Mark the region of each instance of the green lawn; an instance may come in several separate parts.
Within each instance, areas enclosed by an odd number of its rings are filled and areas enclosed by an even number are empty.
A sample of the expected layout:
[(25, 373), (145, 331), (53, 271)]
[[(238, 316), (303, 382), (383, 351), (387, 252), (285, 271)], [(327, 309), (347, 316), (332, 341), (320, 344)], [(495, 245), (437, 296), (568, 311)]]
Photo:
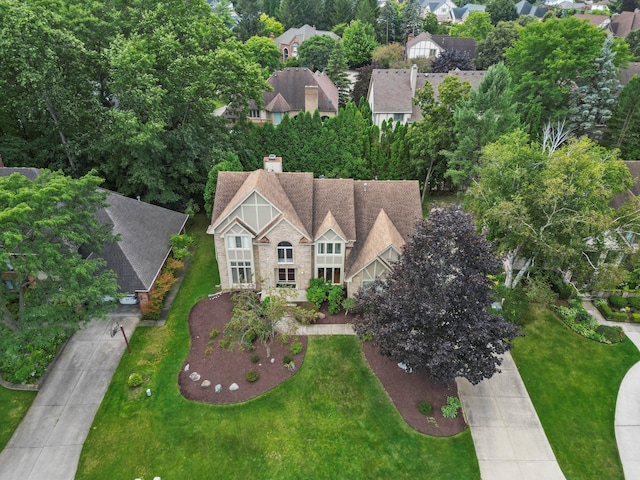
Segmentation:
[[(469, 430), (451, 438), (434, 438), (419, 434), (406, 425), (389, 400), (377, 379), (366, 366), (357, 338), (336, 336), (310, 339), (305, 360), (298, 373), (290, 380), (263, 396), (240, 405), (220, 406), (200, 404), (182, 399), (177, 387), (177, 376), (189, 348), (188, 313), (191, 306), (219, 283), (211, 238), (203, 234), (206, 222), (200, 217), (190, 232), (197, 237), (198, 248), (165, 327), (138, 328), (130, 341), (134, 354), (124, 356), (98, 412), (82, 452), (76, 479), (151, 478), (261, 478), (296, 479), (334, 478), (394, 478), (468, 479), (479, 478), (479, 470)], [(142, 389), (151, 388), (152, 396), (129, 392), (125, 385), (126, 377), (133, 371), (139, 372), (149, 379)]]
[(10, 439), (12, 435), (29, 408), (35, 397), (36, 392), (28, 391), (13, 391), (0, 386), (0, 450), (2, 450)]
[(620, 479), (624, 478), (615, 439), (614, 420), (616, 399), (621, 381), (630, 367), (640, 360), (640, 353), (628, 339), (619, 345), (609, 346), (585, 339), (570, 331), (550, 312), (532, 306), (524, 325), (525, 337), (516, 339), (512, 353), (557, 459), (567, 479)]

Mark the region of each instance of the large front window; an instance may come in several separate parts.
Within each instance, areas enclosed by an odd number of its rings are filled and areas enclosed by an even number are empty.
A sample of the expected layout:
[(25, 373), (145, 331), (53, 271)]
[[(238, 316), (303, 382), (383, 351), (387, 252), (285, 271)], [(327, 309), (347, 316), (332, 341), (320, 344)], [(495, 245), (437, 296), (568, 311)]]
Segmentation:
[(328, 282), (334, 284), (342, 284), (342, 274), (344, 266), (344, 242), (342, 238), (333, 231), (329, 230), (319, 238), (316, 243), (316, 254), (315, 259), (317, 278), (323, 278)]
[(318, 268), (318, 273), (317, 278), (324, 278), (328, 282), (334, 284), (341, 284), (341, 268), (337, 267), (327, 267), (323, 268)]
[(295, 268), (278, 268), (278, 278), (277, 287), (283, 287), (296, 288), (295, 279)]
[(291, 243), (287, 242), (279, 242), (277, 250), (278, 259), (278, 263), (293, 263), (293, 248)]
[(251, 261), (230, 261), (231, 267), (232, 284), (245, 284), (252, 283), (252, 278)]
[(240, 226), (234, 226), (227, 234), (225, 240), (227, 255), (229, 263), (229, 274), (232, 285), (240, 286), (254, 283), (253, 273), (253, 263), (252, 240), (250, 235)]

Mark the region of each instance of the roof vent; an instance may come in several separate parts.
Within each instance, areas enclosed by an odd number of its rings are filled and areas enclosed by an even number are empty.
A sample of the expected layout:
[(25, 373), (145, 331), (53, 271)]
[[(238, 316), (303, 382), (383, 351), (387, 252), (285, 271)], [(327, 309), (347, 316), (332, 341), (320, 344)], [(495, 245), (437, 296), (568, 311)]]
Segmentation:
[(272, 161), (276, 159), (276, 155), (274, 154), (270, 154), (268, 157), (268, 159)]

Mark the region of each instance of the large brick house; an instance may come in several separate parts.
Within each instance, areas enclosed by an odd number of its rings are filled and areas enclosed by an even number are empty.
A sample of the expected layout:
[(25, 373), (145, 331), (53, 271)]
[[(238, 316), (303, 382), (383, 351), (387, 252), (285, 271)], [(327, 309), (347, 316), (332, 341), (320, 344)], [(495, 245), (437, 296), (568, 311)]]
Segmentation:
[(350, 179), (314, 179), (312, 173), (282, 173), (281, 160), (272, 156), (265, 159), (265, 169), (251, 172), (219, 172), (211, 224), (206, 232), (214, 235), (222, 289), (290, 287), (303, 291), (308, 287), (311, 278), (321, 277), (332, 283), (345, 286), (349, 296), (378, 277), (384, 277), (398, 257), (421, 215), (420, 191), (417, 181), (358, 181)]

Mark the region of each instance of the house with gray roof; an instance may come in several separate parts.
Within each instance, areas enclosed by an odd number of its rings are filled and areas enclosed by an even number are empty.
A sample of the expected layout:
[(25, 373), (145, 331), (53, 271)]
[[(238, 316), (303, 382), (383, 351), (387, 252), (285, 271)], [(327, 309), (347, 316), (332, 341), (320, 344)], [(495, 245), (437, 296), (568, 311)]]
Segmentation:
[(526, 15), (530, 15), (535, 17), (541, 19), (547, 11), (546, 7), (535, 6), (530, 3), (526, 0), (522, 0), (515, 4), (516, 11), (519, 16)]
[[(170, 240), (171, 235), (183, 233), (188, 216), (184, 214), (134, 199), (107, 190), (107, 207), (98, 210), (94, 214), (102, 224), (112, 224), (112, 233), (120, 236), (119, 240), (105, 247), (99, 255), (106, 261), (106, 268), (113, 270), (116, 274), (119, 291), (125, 294), (135, 294), (142, 304), (146, 303), (150, 291), (171, 251)], [(0, 176), (9, 176), (14, 173), (19, 173), (32, 180), (40, 176), (40, 171), (35, 168), (12, 168), (0, 166)], [(83, 251), (81, 246), (80, 251), (86, 259), (93, 257), (96, 253)]]
[(476, 40), (473, 38), (465, 38), (451, 37), (447, 35), (434, 35), (427, 32), (423, 32), (415, 37), (408, 39), (405, 49), (407, 59), (426, 58), (435, 58), (445, 51), (459, 50), (468, 53), (470, 58), (474, 58), (476, 49)]
[[(219, 172), (211, 223), (207, 230), (214, 238), (222, 289), (247, 288), (265, 290), (276, 287), (289, 287), (303, 292), (312, 278), (323, 278), (332, 284), (345, 286), (348, 296), (352, 296), (362, 287), (385, 275), (398, 258), (416, 223), (422, 216), (418, 181), (358, 181), (350, 179), (313, 178), (313, 173), (290, 173), (281, 171), (281, 160), (268, 156), (264, 169), (251, 172)], [(276, 161), (276, 169), (269, 164)]]
[(471, 12), (478, 11), (482, 12), (486, 11), (486, 5), (482, 5), (469, 3), (463, 6), (451, 9), (451, 21), (454, 23), (463, 23), (467, 18)]
[(392, 120), (396, 122), (411, 123), (423, 119), (419, 106), (415, 105), (413, 101), (417, 90), (424, 88), (427, 82), (431, 83), (437, 99), (439, 84), (449, 75), (454, 75), (462, 81), (468, 81), (473, 89), (477, 89), (480, 83), (486, 75), (486, 71), (452, 71), (448, 73), (418, 73), (417, 65), (410, 69), (374, 69), (371, 76), (367, 99), (371, 107), (374, 123), (380, 127), (384, 121)]
[(271, 91), (263, 92), (263, 106), (260, 110), (254, 100), (250, 102), (248, 119), (255, 123), (271, 122), (275, 125), (279, 124), (286, 113), (291, 117), (295, 116), (300, 112), (308, 112), (312, 113), (318, 110), (321, 117), (326, 118), (335, 116), (338, 112), (338, 89), (327, 75), (319, 71), (313, 72), (306, 68), (287, 68), (287, 69), (273, 73), (267, 81), (273, 87)]
[(429, 13), (433, 13), (437, 17), (439, 22), (445, 22), (452, 21), (452, 9), (457, 8), (457, 5), (451, 0), (419, 0), (421, 17)]
[(298, 57), (298, 48), (302, 42), (316, 35), (326, 35), (338, 41), (339, 36), (333, 32), (329, 31), (317, 30), (316, 27), (306, 24), (298, 28), (290, 28), (281, 35), (275, 38), (275, 41), (281, 53), (283, 62), (290, 57)]

